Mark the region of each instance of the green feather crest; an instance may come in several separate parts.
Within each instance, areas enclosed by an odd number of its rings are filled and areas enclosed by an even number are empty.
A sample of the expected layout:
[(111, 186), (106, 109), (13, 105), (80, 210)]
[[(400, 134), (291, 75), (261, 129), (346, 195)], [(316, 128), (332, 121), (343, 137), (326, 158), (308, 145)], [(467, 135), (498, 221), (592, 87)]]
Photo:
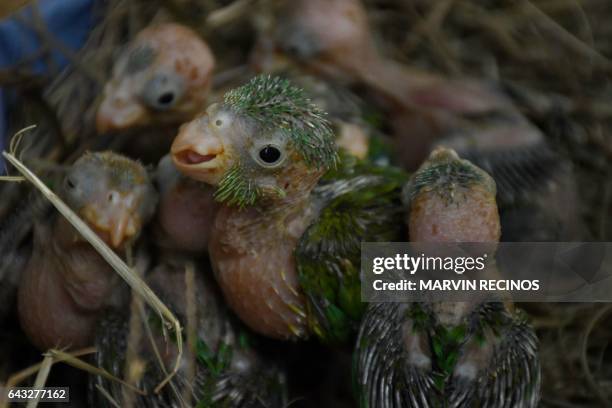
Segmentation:
[(312, 103), (303, 90), (291, 84), (288, 80), (278, 77), (272, 77), (268, 75), (261, 75), (254, 78), (248, 83), (225, 94), (224, 99), (224, 104), (237, 112), (248, 116), (267, 129), (274, 130), (279, 129), (286, 134), (295, 148), (304, 159), (307, 165), (325, 169), (335, 167), (338, 160), (333, 134), (329, 122), (325, 117), (326, 113)]
[(455, 184), (464, 187), (468, 187), (474, 184), (483, 183), (483, 176), (478, 172), (474, 171), (474, 166), (465, 161), (457, 161), (448, 163), (437, 164), (415, 173), (411, 185), (410, 198), (414, 199), (422, 189), (435, 190), (439, 189), (444, 190), (450, 185)]
[(496, 186), (494, 181), (486, 172), (467, 160), (459, 158), (455, 152), (449, 149), (439, 148), (433, 152), (429, 159), (419, 168), (405, 188), (403, 193), (404, 201), (409, 204), (422, 191), (435, 191), (444, 196), (448, 195), (450, 190), (455, 186), (463, 188), (468, 188), (477, 184), (482, 186), (492, 193), (493, 197), (496, 193)]

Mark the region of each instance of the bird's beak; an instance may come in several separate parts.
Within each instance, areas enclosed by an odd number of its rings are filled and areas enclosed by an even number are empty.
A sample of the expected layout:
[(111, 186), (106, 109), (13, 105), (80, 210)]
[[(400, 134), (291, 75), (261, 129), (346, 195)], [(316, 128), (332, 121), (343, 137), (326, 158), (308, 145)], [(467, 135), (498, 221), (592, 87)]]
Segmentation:
[(140, 102), (136, 100), (130, 95), (125, 95), (117, 87), (107, 86), (104, 93), (103, 99), (97, 110), (96, 117), (96, 127), (99, 134), (115, 131), (124, 130), (136, 126), (144, 124), (147, 118), (147, 112)]
[(228, 166), (228, 156), (223, 143), (218, 134), (210, 128), (207, 114), (181, 126), (180, 130), (171, 147), (171, 155), (173, 162), (179, 171), (191, 178), (214, 185), (218, 183)]
[(102, 206), (93, 204), (86, 206), (83, 210), (84, 217), (87, 221), (105, 242), (115, 249), (121, 248), (123, 244), (135, 237), (140, 230), (141, 226), (141, 220), (137, 213), (137, 205), (132, 194), (124, 194), (117, 192), (110, 192), (107, 205)]

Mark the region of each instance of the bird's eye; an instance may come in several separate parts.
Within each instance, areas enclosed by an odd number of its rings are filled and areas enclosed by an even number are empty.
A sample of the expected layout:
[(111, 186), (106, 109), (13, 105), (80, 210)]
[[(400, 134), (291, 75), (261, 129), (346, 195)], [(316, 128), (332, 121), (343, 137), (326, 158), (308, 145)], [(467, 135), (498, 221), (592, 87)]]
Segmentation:
[(215, 122), (215, 124), (217, 127), (221, 127), (223, 125), (223, 121), (219, 119), (218, 118)]
[(67, 178), (65, 183), (68, 188), (70, 189), (74, 189), (76, 187), (76, 183), (70, 178)]
[(267, 145), (260, 149), (259, 154), (259, 158), (265, 163), (270, 165), (275, 164), (281, 159), (281, 151), (276, 147), (271, 145)]

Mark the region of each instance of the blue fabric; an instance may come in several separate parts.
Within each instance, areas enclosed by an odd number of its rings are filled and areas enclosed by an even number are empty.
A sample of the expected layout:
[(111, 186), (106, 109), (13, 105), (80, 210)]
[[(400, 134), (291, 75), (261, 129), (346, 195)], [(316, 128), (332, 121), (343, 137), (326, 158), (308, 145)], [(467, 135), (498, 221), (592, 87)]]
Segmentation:
[[(55, 39), (71, 50), (78, 50), (83, 44), (94, 23), (92, 12), (94, 0), (38, 0), (38, 11), (48, 30)], [(31, 7), (27, 7), (18, 11), (18, 15), (14, 15), (0, 21), (0, 71), (11, 67), (36, 53), (41, 45), (36, 33), (29, 26), (28, 22), (34, 21)], [(7, 104), (11, 102), (9, 92), (0, 88), (0, 149), (4, 149), (9, 119), (7, 115)], [(43, 74), (49, 72), (54, 66), (48, 66), (44, 57), (32, 61), (28, 67), (35, 73)], [(51, 57), (56, 68), (64, 67), (68, 62), (60, 52), (54, 51)], [(0, 169), (4, 168), (0, 156)]]

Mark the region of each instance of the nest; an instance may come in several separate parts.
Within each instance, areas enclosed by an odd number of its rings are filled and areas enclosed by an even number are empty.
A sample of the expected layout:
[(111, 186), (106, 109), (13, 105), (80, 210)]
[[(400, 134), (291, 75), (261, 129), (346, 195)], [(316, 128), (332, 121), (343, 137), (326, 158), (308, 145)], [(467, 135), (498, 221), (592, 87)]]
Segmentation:
[[(400, 61), (451, 76), (466, 76), (496, 81), (504, 85), (527, 116), (543, 130), (554, 149), (572, 161), (577, 176), (583, 220), (594, 240), (612, 241), (612, 81), (612, 4), (607, 0), (493, 0), (471, 1), (441, 0), (365, 0), (370, 19), (384, 53)], [(192, 27), (209, 42), (218, 60), (219, 72), (216, 80), (225, 81), (246, 64), (254, 36), (256, 20), (274, 0), (108, 0), (96, 4), (98, 23), (81, 51), (74, 53), (55, 40), (34, 16), (29, 23), (44, 43), (36, 57), (46, 56), (50, 50), (60, 51), (71, 63), (70, 68), (40, 76), (27, 70), (27, 61), (8, 72), (0, 72), (0, 86), (16, 89), (20, 103), (11, 112), (13, 130), (36, 122), (40, 127), (26, 139), (32, 141), (22, 156), (30, 167), (52, 179), (64, 162), (70, 162), (85, 150), (120, 149), (120, 140), (96, 137), (92, 126), (95, 105), (116, 54), (134, 34), (152, 21), (177, 20)], [(540, 338), (544, 380), (543, 405), (551, 407), (612, 406), (612, 306), (597, 304), (529, 304), (524, 306), (531, 316)], [(16, 249), (29, 233), (32, 214), (41, 203), (28, 197), (24, 186), (6, 183), (1, 186), (0, 218), (6, 226), (0, 237), (0, 250), (6, 254)]]

